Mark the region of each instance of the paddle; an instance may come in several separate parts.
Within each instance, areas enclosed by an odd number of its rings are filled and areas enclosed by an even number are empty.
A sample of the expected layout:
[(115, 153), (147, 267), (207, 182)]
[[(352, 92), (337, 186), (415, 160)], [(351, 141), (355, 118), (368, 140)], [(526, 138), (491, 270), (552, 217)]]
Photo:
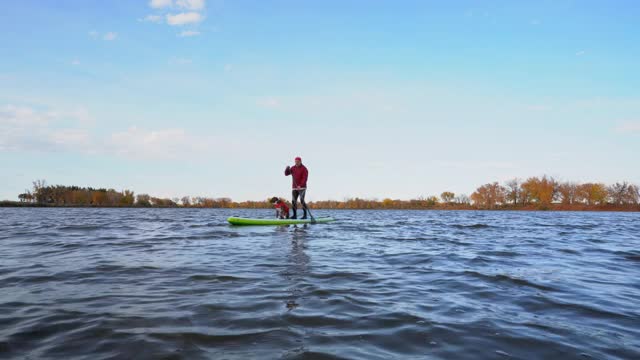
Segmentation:
[(311, 223), (314, 224), (316, 223), (316, 219), (314, 217), (311, 213), (311, 212), (308, 206), (307, 207), (307, 212), (308, 212), (311, 219)]

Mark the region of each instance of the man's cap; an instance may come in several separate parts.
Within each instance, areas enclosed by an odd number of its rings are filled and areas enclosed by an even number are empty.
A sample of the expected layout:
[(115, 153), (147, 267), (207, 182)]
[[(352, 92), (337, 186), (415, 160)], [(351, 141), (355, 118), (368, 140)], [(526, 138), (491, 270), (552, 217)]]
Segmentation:
[(301, 161), (302, 160), (301, 157), (297, 157), (296, 156), (295, 161)]

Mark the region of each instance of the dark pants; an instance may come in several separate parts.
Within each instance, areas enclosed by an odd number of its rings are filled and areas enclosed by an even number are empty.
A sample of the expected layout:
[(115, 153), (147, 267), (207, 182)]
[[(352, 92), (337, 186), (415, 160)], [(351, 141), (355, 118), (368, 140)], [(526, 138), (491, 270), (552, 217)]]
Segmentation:
[(292, 207), (294, 216), (296, 215), (298, 198), (299, 197), (304, 211), (304, 215), (306, 215), (308, 208), (306, 203), (305, 200), (306, 189), (298, 190), (294, 189), (292, 192)]

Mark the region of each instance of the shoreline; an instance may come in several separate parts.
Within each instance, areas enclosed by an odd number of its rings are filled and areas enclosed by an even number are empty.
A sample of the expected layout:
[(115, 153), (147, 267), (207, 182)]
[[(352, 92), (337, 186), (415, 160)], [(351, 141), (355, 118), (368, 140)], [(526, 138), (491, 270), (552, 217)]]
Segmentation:
[[(377, 211), (392, 210), (415, 211), (525, 211), (548, 212), (640, 212), (640, 205), (616, 205), (610, 204), (602, 205), (568, 204), (534, 205), (515, 206), (511, 205), (503, 206), (499, 206), (491, 209), (466, 205), (459, 205), (455, 204), (445, 205), (437, 205), (426, 207), (333, 207), (314, 207), (312, 201), (309, 207), (315, 210), (362, 210)], [(120, 206), (98, 205), (60, 205), (52, 204), (30, 203), (15, 201), (0, 201), (0, 208), (118, 208), (149, 209), (239, 209), (243, 210), (256, 209), (272, 210), (271, 206), (256, 206), (252, 207), (242, 206), (160, 206), (156, 205), (148, 206), (124, 205)]]

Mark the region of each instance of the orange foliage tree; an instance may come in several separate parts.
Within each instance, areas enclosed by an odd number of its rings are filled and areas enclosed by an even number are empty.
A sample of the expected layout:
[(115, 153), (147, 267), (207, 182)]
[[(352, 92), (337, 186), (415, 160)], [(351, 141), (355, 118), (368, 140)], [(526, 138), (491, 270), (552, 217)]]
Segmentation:
[(535, 177), (528, 178), (525, 182), (521, 184), (522, 191), (527, 194), (529, 202), (534, 202), (539, 204), (548, 205), (554, 201), (557, 195), (558, 185), (557, 181), (552, 178), (545, 175), (541, 178)]
[(574, 182), (563, 182), (558, 185), (558, 193), (562, 204), (573, 204), (577, 202), (578, 198), (578, 191), (579, 185)]
[(493, 182), (481, 186), (471, 195), (471, 199), (475, 205), (481, 208), (490, 209), (494, 209), (498, 205), (505, 203), (505, 197), (506, 189), (497, 182)]
[(607, 200), (608, 195), (606, 186), (601, 183), (586, 183), (578, 186), (578, 201), (585, 202), (589, 205), (598, 205), (605, 204)]

